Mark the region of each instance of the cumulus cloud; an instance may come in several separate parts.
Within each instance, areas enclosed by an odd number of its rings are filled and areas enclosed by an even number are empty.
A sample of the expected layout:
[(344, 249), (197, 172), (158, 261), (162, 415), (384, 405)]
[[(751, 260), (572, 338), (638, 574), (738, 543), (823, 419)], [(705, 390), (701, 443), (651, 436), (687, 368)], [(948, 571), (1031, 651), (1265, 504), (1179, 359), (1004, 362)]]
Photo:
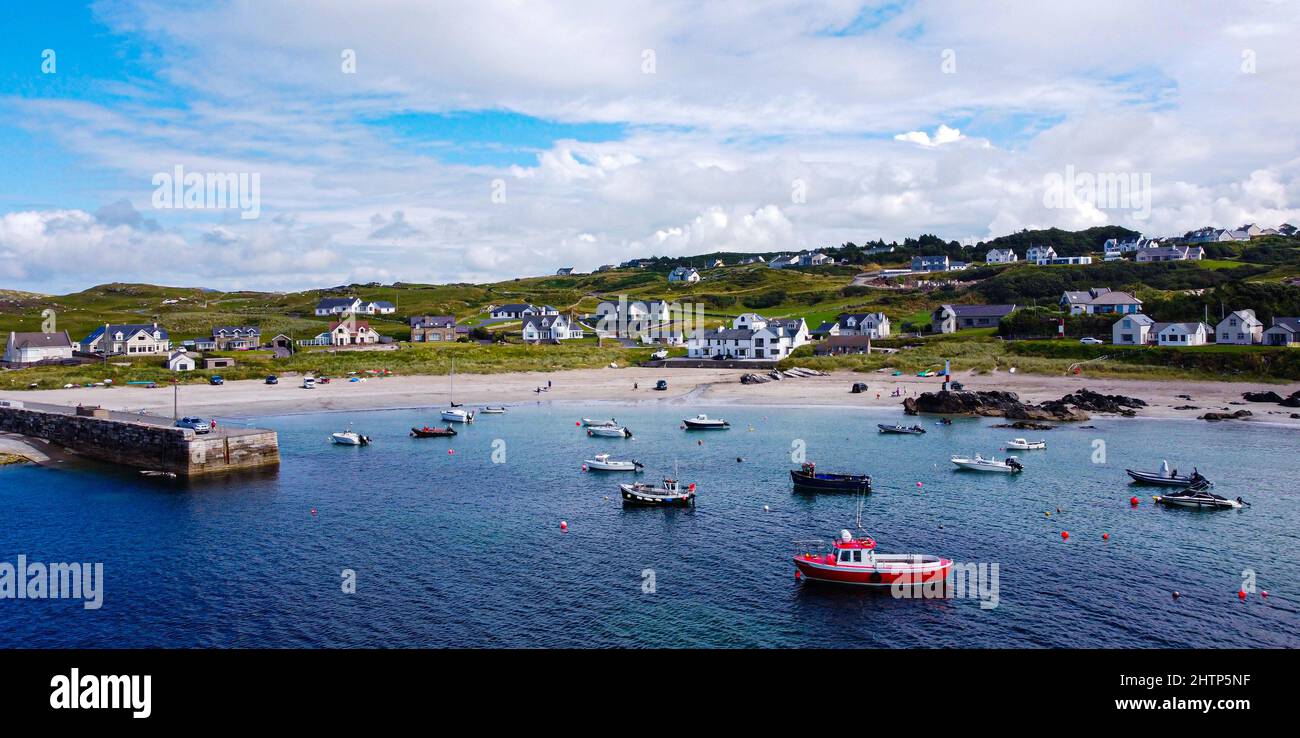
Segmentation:
[(936, 147), (962, 140), (966, 137), (961, 134), (960, 130), (941, 124), (932, 136), (924, 131), (912, 131), (895, 135), (894, 140), (914, 143), (924, 147)]

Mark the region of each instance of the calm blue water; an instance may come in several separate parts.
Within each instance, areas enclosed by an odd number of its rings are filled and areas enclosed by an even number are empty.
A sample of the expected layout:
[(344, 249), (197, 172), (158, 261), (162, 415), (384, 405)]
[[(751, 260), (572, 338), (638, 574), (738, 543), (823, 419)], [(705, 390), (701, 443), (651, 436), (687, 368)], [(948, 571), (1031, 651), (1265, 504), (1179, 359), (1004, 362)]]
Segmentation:
[[(283, 463), (279, 474), (178, 486), (107, 469), (10, 467), (0, 470), (0, 561), (103, 561), (106, 579), (104, 607), (94, 612), (68, 601), (0, 600), (2, 647), (295, 647), (402, 646), (1033, 647), (1300, 646), (1296, 586), (1300, 582), (1297, 432), (1263, 425), (1097, 419), (1096, 429), (1062, 428), (1045, 433), (1049, 450), (1019, 453), (1028, 470), (1018, 477), (952, 471), (950, 453), (993, 453), (1020, 432), (991, 428), (994, 419), (962, 420), (919, 437), (878, 435), (873, 424), (902, 418), (896, 411), (543, 405), (515, 407), (505, 416), (486, 416), (455, 439), (408, 439), (407, 428), (437, 419), (432, 412), (400, 411), (320, 414), (260, 419), (280, 433)], [(864, 523), (884, 552), (919, 552), (999, 565), (999, 606), (982, 610), (975, 599), (897, 600), (885, 594), (796, 583), (789, 558), (796, 538), (828, 538), (853, 523), (856, 504), (851, 496), (791, 494), (787, 472), (796, 439), (821, 469), (871, 472), (879, 489), (864, 503)], [(581, 472), (581, 460), (601, 450), (646, 461), (650, 480), (679, 466), (681, 479), (699, 485), (695, 510), (622, 509), (615, 484), (632, 476)], [(1157, 509), (1150, 488), (1131, 488), (1124, 467), (1154, 468), (1162, 457), (1187, 470), (1196, 462), (1222, 494), (1254, 503), (1246, 510), (1211, 512)], [(589, 439), (574, 424), (579, 417), (612, 415), (635, 431), (635, 440)], [(731, 420), (733, 431), (689, 433), (679, 430), (680, 418), (702, 411)], [(326, 436), (351, 424), (377, 441), (368, 448), (332, 447)], [(1243, 569), (1271, 594), (1237, 601)], [(340, 591), (342, 569), (356, 571), (357, 593)], [(1107, 464), (1092, 464), (1094, 438), (1106, 441)], [(642, 592), (644, 569), (654, 570), (654, 593)], [(504, 463), (493, 463), (494, 438), (504, 441)]]

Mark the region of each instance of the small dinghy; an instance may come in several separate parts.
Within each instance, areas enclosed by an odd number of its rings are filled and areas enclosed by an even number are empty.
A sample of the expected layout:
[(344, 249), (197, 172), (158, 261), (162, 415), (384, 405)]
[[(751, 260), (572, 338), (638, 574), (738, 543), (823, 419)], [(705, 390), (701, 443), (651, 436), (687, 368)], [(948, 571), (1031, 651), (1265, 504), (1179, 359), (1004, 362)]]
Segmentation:
[(918, 435), (926, 433), (925, 429), (918, 425), (910, 427), (903, 426), (899, 424), (892, 425), (878, 424), (879, 433), (898, 434), (905, 434)]
[[(795, 556), (793, 560), (798, 575), (810, 581), (877, 587), (912, 586), (944, 582), (953, 564), (951, 560), (932, 555), (914, 554), (875, 554), (876, 541), (867, 536), (854, 538), (848, 530), (843, 530), (837, 540), (833, 541), (829, 551), (824, 553), (803, 553)], [(825, 546), (822, 541), (798, 541), (798, 545), (806, 551), (809, 546)]]
[(175, 479), (178, 475), (174, 472), (155, 470), (141, 470), (140, 474), (147, 477)]
[(1171, 469), (1166, 459), (1162, 461), (1161, 470), (1154, 472), (1148, 472), (1125, 469), (1126, 473), (1135, 481), (1139, 483), (1163, 486), (1180, 487), (1186, 487), (1196, 482), (1197, 478), (1204, 479), (1195, 468), (1191, 476), (1179, 476), (1176, 469)]
[(357, 446), (365, 446), (370, 444), (370, 437), (349, 430), (344, 432), (334, 433), (331, 436), (333, 443), (338, 445)]
[(411, 428), (410, 435), (416, 438), (452, 437), (457, 435), (457, 431), (450, 426), (444, 428), (440, 427), (435, 427), (425, 426), (421, 428)]
[(674, 479), (664, 479), (661, 487), (645, 483), (619, 484), (624, 506), (668, 507), (673, 506), (681, 507), (693, 505), (695, 501), (695, 486), (693, 482), (685, 490), (681, 489), (678, 481)]
[(694, 418), (682, 420), (687, 430), (709, 430), (730, 429), (730, 423), (723, 419), (710, 418), (704, 414), (699, 414)]
[(1015, 456), (1010, 456), (1003, 460), (982, 457), (978, 452), (973, 458), (953, 455), (951, 461), (962, 469), (986, 472), (1005, 473), (1019, 473), (1024, 469)]
[(605, 453), (595, 455), (593, 459), (584, 460), (584, 464), (587, 469), (593, 471), (619, 471), (642, 472), (645, 465), (638, 461), (632, 460), (613, 460), (609, 458), (611, 454)]
[(1006, 449), (1023, 450), (1044, 450), (1046, 447), (1046, 440), (1030, 441), (1023, 438), (1016, 438), (1006, 444)]
[(813, 462), (804, 462), (799, 470), (791, 470), (790, 474), (796, 491), (819, 491), (852, 492), (864, 494), (871, 492), (871, 476), (863, 475), (817, 472)]
[(1153, 496), (1153, 500), (1157, 503), (1169, 506), (1189, 507), (1203, 509), (1238, 509), (1248, 504), (1241, 497), (1231, 500), (1208, 491), (1210, 484), (1203, 476), (1185, 489), (1166, 494)]
[(590, 437), (608, 437), (631, 438), (633, 433), (625, 427), (611, 424), (587, 427), (587, 435)]
[(480, 409), (479, 412), (483, 414), (504, 414), (507, 409), (503, 406), (488, 406)]

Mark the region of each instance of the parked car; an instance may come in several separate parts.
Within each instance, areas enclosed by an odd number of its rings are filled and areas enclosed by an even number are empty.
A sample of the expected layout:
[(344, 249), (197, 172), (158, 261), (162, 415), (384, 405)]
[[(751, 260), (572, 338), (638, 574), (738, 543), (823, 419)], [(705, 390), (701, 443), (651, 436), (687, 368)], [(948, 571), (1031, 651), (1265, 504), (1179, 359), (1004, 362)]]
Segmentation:
[(209, 385), (224, 385), (224, 378), (220, 375), (214, 375), (209, 378)]
[(316, 385), (316, 379), (312, 377), (308, 376), (303, 378), (302, 383), (302, 388), (310, 389), (314, 389)]
[(1094, 337), (1085, 337), (1080, 339), (1079, 343), (1086, 345), (1102, 345), (1104, 342), (1101, 340)]
[(268, 375), (265, 379), (265, 384), (269, 385), (273, 385), (278, 384), (278, 377), (275, 375)]
[(190, 429), (199, 434), (209, 433), (211, 429), (211, 424), (208, 420), (195, 416), (187, 416), (175, 421), (174, 426), (177, 427)]
[(663, 391), (668, 389), (668, 384), (666, 380), (658, 380), (654, 388), (656, 390)]

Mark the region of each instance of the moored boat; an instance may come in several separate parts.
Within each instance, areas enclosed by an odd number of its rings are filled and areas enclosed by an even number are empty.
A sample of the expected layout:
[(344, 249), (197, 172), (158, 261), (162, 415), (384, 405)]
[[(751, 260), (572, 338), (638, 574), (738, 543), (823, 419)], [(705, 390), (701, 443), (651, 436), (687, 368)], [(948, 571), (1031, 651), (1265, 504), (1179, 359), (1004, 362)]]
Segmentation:
[(584, 427), (602, 426), (609, 425), (616, 425), (616, 419), (601, 420), (583, 417), (580, 421)]
[(796, 491), (823, 491), (867, 493), (871, 493), (871, 477), (867, 475), (862, 475), (820, 472), (816, 471), (814, 462), (804, 462), (800, 469), (790, 471), (791, 478)]
[(644, 483), (619, 484), (624, 506), (633, 506), (664, 507), (694, 505), (696, 493), (694, 482), (684, 490), (676, 479), (664, 479), (661, 486)]
[(456, 436), (457, 432), (450, 426), (444, 427), (435, 427), (425, 426), (421, 428), (411, 428), (410, 435), (415, 438), (448, 437)]
[(982, 457), (978, 452), (974, 457), (965, 457), (954, 455), (951, 458), (952, 463), (963, 469), (986, 472), (1017, 473), (1023, 471), (1023, 467), (1015, 456), (1010, 456), (1003, 460)]
[(482, 414), (504, 414), (507, 409), (503, 406), (485, 406), (478, 411)]
[(1156, 503), (1171, 506), (1188, 507), (1202, 509), (1238, 509), (1247, 504), (1240, 496), (1233, 500), (1212, 493), (1208, 491), (1210, 485), (1204, 477), (1184, 489), (1168, 493), (1164, 495), (1156, 495), (1152, 497)]
[(591, 437), (609, 437), (632, 438), (632, 432), (625, 427), (612, 424), (592, 426), (587, 428), (587, 435)]
[(695, 418), (685, 419), (682, 421), (687, 430), (709, 430), (730, 429), (730, 423), (724, 419), (710, 418), (704, 414), (698, 414)]
[(339, 432), (331, 434), (331, 438), (334, 444), (340, 445), (357, 446), (365, 446), (370, 444), (370, 437), (349, 430), (344, 432)]
[(900, 424), (890, 425), (878, 424), (879, 433), (906, 434), (918, 435), (926, 433), (925, 429), (918, 425), (907, 427)]
[[(932, 555), (914, 554), (876, 554), (876, 541), (868, 537), (854, 538), (848, 530), (842, 530), (839, 538), (833, 541), (829, 553), (802, 553), (792, 558), (798, 574), (810, 581), (877, 587), (912, 586), (945, 581), (952, 566), (951, 560)], [(806, 547), (810, 545), (824, 545), (821, 541), (799, 542)]]
[(593, 471), (623, 471), (640, 472), (644, 470), (644, 464), (635, 460), (613, 460), (608, 453), (596, 454), (592, 459), (584, 460), (584, 464), (587, 469)]
[(1016, 438), (1006, 444), (1006, 449), (1023, 450), (1044, 450), (1046, 447), (1046, 440), (1030, 441), (1023, 438)]
[(1181, 487), (1186, 487), (1205, 477), (1200, 475), (1198, 470), (1194, 468), (1192, 475), (1186, 476), (1179, 476), (1176, 469), (1171, 469), (1166, 459), (1162, 461), (1161, 469), (1154, 472), (1149, 472), (1125, 469), (1126, 474), (1138, 483), (1162, 486)]
[(475, 412), (456, 408), (441, 411), (441, 418), (443, 421), (460, 423), (473, 423), (475, 416)]

